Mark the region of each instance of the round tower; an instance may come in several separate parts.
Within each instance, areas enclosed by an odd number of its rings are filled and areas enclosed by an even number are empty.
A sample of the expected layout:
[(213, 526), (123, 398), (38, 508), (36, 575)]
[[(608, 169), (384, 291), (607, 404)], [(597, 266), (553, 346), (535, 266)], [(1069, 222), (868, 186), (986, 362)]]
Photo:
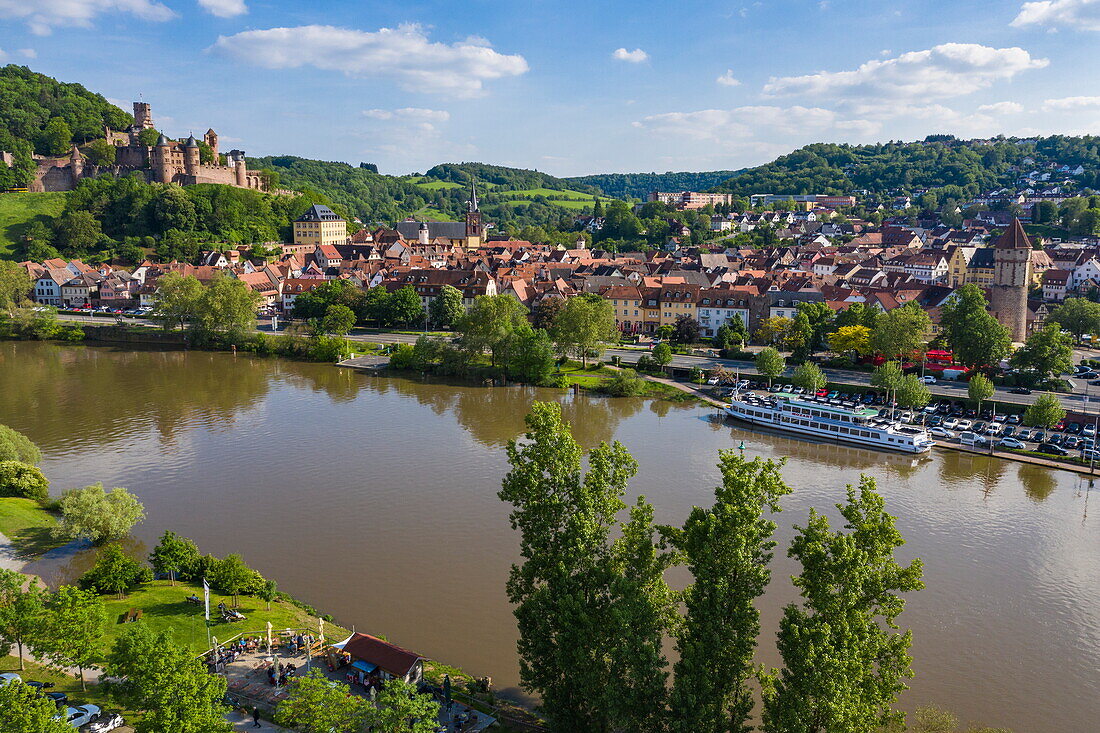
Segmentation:
[(1027, 335), (1027, 297), (1031, 279), (1030, 271), (1032, 247), (1019, 219), (1015, 219), (994, 244), (994, 277), (990, 292), (990, 307), (997, 320), (1008, 329), (1014, 342), (1024, 342)]
[(429, 225), (425, 222), (421, 222), (418, 231), (418, 243), (421, 245), (425, 245), (429, 244)]
[(198, 143), (192, 134), (184, 144), (184, 166), (186, 174), (190, 176), (197, 175), (200, 164), (200, 149)]
[(171, 183), (173, 178), (170, 161), (170, 157), (171, 151), (168, 139), (162, 134), (159, 138), (153, 152), (155, 178), (158, 182), (165, 183)]
[(247, 188), (247, 170), (245, 160), (245, 156), (243, 151), (237, 151), (232, 163), (234, 169), (237, 187)]
[(85, 160), (78, 147), (79, 146), (73, 145), (70, 157), (70, 168), (74, 184), (83, 177), (84, 164)]

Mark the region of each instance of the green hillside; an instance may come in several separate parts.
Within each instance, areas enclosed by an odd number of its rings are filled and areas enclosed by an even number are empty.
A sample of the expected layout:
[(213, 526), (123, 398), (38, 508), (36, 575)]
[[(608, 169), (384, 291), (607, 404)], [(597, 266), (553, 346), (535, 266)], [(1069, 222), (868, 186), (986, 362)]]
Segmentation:
[(580, 189), (590, 194), (600, 193), (594, 187), (581, 185), (534, 170), (523, 169), (479, 163), (447, 163), (435, 166), (425, 173), (427, 178), (467, 185), (471, 179), (491, 184), (499, 188), (514, 190), (547, 189), (558, 191), (569, 189)]
[(624, 174), (599, 174), (563, 179), (571, 186), (596, 188), (608, 196), (618, 198), (632, 198), (644, 199), (647, 194), (655, 190), (668, 191), (682, 191), (686, 190), (703, 191), (725, 182), (736, 175), (738, 171), (725, 170), (705, 172), (628, 173)]
[(12, 259), (15, 255), (15, 249), (20, 237), (36, 219), (46, 224), (59, 215), (64, 210), (66, 193), (55, 192), (53, 193), (12, 193), (0, 194), (0, 259)]

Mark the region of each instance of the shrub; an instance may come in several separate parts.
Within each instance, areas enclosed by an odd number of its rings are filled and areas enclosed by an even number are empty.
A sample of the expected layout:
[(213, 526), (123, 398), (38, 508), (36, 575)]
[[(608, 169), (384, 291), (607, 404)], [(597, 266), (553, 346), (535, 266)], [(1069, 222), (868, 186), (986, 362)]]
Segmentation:
[(44, 504), (49, 498), (49, 482), (40, 469), (35, 466), (17, 461), (0, 461), (0, 496), (29, 498)]
[(608, 394), (616, 397), (637, 396), (643, 394), (646, 388), (644, 380), (638, 377), (636, 371), (629, 369), (621, 369), (602, 387), (603, 391)]
[(124, 553), (119, 544), (115, 543), (105, 547), (97, 559), (96, 565), (79, 579), (79, 586), (86, 590), (93, 590), (99, 594), (114, 593), (119, 599), (127, 591), (133, 587), (152, 580), (152, 570)]
[(24, 463), (36, 465), (41, 459), (40, 451), (32, 441), (21, 433), (5, 425), (0, 425), (0, 461), (18, 461)]

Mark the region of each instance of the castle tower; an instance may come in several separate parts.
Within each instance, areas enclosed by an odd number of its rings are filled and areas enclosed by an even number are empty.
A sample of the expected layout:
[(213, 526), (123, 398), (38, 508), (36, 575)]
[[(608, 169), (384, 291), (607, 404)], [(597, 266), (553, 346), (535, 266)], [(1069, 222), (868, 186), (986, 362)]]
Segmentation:
[(135, 125), (139, 130), (154, 127), (150, 103), (140, 102), (133, 102)]
[(184, 165), (186, 174), (190, 176), (197, 175), (200, 164), (200, 149), (198, 143), (192, 134), (184, 144)]
[(219, 153), (218, 148), (218, 137), (216, 132), (211, 128), (204, 134), (204, 142), (212, 149), (216, 165), (218, 162), (218, 157)]
[(77, 145), (73, 145), (70, 157), (70, 168), (74, 184), (83, 177), (83, 173), (85, 160)]
[(159, 138), (153, 152), (153, 157), (155, 176), (156, 181), (163, 183), (171, 183), (173, 176), (171, 171), (170, 158), (171, 150), (169, 142), (166, 137), (162, 134)]
[(1019, 220), (1015, 219), (994, 244), (994, 279), (991, 288), (991, 310), (998, 321), (1008, 329), (1014, 342), (1023, 342), (1027, 335), (1027, 294), (1031, 280), (1030, 273), (1032, 246)]
[(234, 168), (235, 175), (237, 186), (242, 187), (247, 187), (247, 171), (245, 159), (245, 155), (243, 151), (232, 151), (230, 154), (231, 160), (231, 164)]
[(418, 231), (418, 244), (423, 245), (429, 245), (429, 225), (425, 222), (421, 222)]

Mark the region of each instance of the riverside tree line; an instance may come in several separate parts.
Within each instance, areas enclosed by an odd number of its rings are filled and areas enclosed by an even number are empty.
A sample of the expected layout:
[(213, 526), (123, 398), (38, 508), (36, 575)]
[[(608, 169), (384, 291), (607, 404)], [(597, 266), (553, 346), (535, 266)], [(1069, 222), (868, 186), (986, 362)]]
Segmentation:
[[(555, 403), (536, 403), (527, 418), (527, 433), (508, 447), (510, 469), (498, 495), (512, 506), (511, 524), (519, 532), (522, 561), (513, 566), (506, 588), (520, 629), (519, 651), (522, 683), (543, 700), (542, 710), (553, 731), (667, 731), (678, 733), (749, 731), (755, 719), (767, 733), (903, 730), (905, 716), (893, 706), (911, 676), (911, 632), (899, 630), (896, 621), (905, 606), (903, 594), (923, 588), (921, 560), (899, 565), (894, 554), (904, 541), (870, 476), (847, 488), (847, 500), (838, 506), (846, 524), (838, 529), (813, 509), (786, 551), (802, 568), (793, 579), (802, 599), (785, 607), (776, 640), (784, 666), (766, 670), (754, 662), (761, 624), (756, 602), (770, 584), (776, 514), (790, 489), (781, 476), (782, 461), (743, 458), (733, 451), (720, 451), (718, 466), (722, 477), (710, 507), (695, 507), (681, 526), (656, 526), (653, 506), (640, 496), (623, 519), (624, 495), (638, 465), (622, 444), (602, 444), (584, 456)], [(693, 580), (683, 591), (673, 591), (664, 574), (676, 565), (688, 568)], [(662, 646), (671, 636), (679, 659), (671, 668)]]

